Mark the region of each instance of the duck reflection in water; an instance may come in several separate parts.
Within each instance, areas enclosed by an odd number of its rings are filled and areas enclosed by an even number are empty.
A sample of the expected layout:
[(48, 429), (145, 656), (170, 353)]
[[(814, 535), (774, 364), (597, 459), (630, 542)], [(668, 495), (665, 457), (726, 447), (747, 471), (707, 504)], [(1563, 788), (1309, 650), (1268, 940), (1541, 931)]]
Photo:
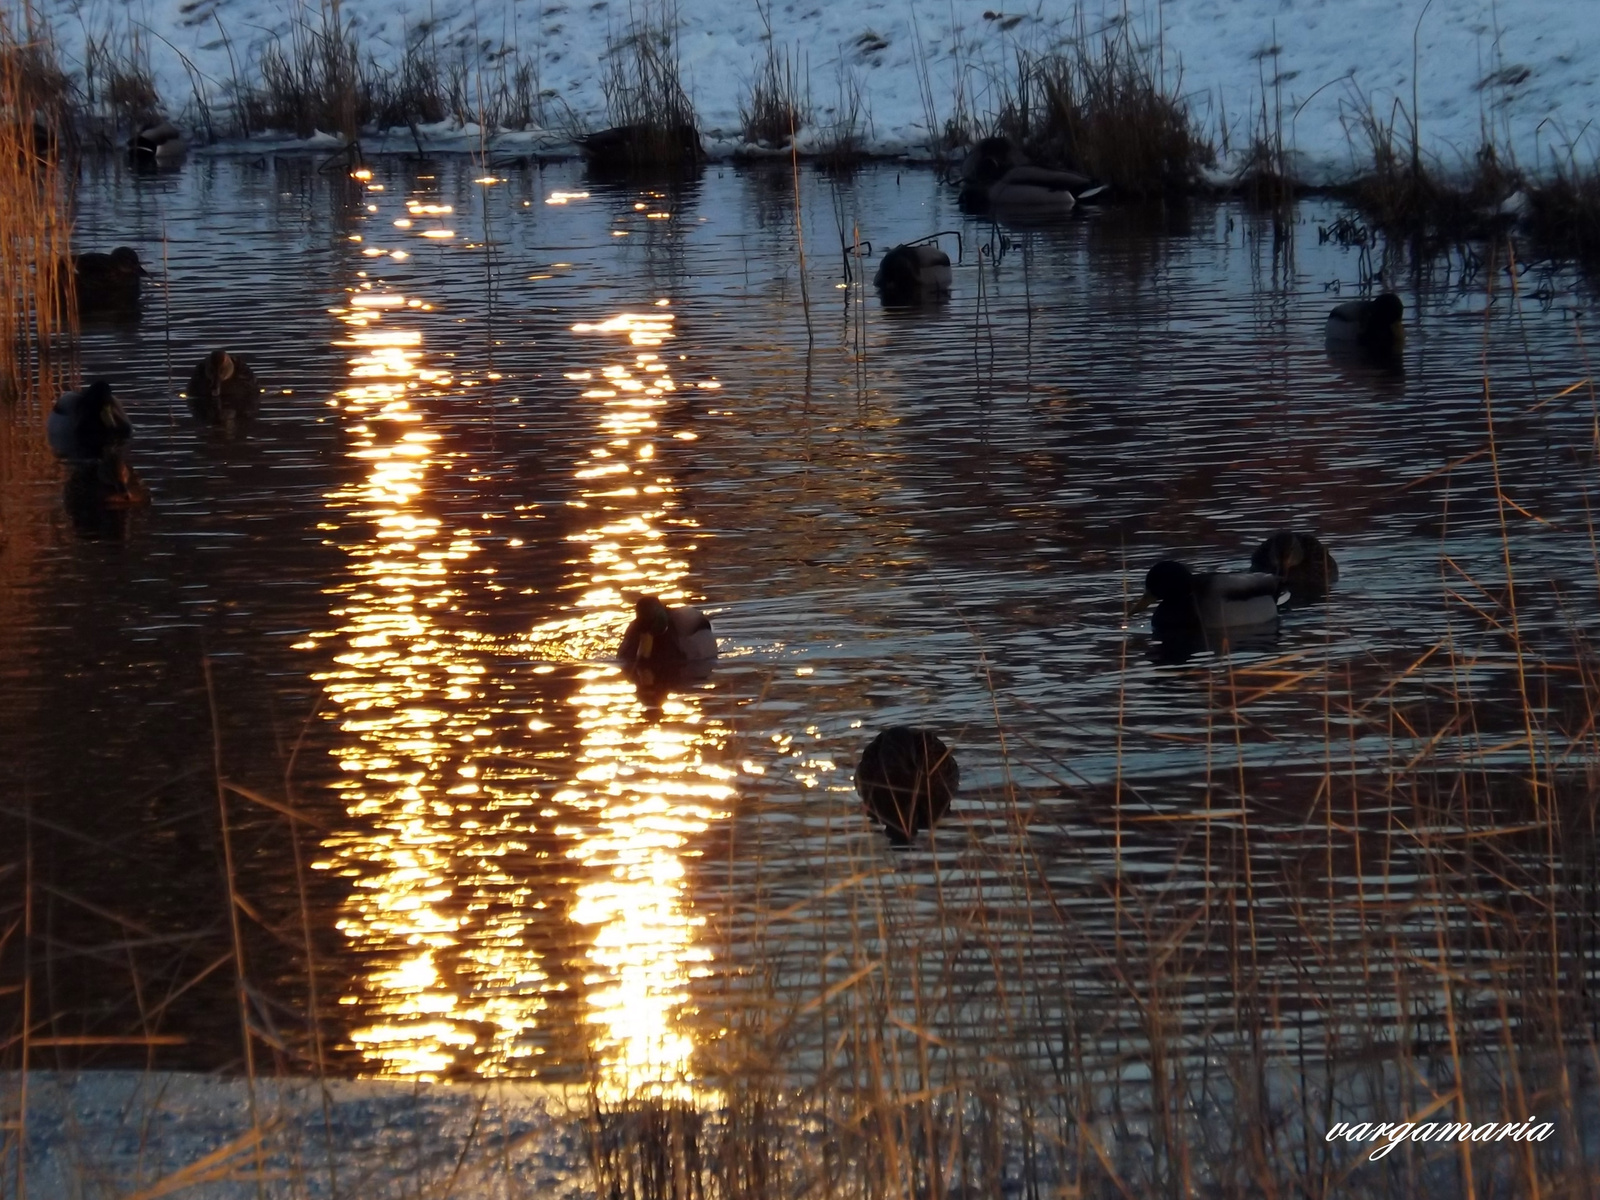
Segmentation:
[(126, 536), (132, 512), (148, 507), (150, 500), (149, 492), (129, 462), (122, 446), (109, 448), (96, 460), (74, 462), (63, 490), (63, 502), (77, 532), (84, 537), (121, 539)]
[(635, 616), (625, 632), (617, 657), (634, 682), (647, 712), (658, 715), (663, 702), (672, 692), (709, 678), (717, 655), (717, 641), (706, 613), (693, 606), (668, 607), (655, 595), (641, 595), (635, 603)]

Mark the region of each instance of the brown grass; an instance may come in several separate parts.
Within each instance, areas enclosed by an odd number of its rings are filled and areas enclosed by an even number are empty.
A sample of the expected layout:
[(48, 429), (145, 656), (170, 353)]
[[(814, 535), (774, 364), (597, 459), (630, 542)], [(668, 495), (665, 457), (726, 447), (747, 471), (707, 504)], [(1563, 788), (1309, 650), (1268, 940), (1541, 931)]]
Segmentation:
[(1199, 131), (1182, 96), (1164, 83), (1153, 52), (1136, 44), (1124, 23), (1098, 37), (1083, 36), (1053, 51), (1037, 55), (1018, 50), (1013, 80), (1002, 89), (1006, 98), (992, 122), (992, 131), (1009, 137), (1038, 163), (1071, 167), (1111, 185), (1122, 197), (1145, 198), (1185, 193), (1193, 186), (1198, 168), (1214, 160), (1213, 146)]
[(0, 309), (0, 400), (11, 410), (41, 418), (75, 369), (69, 348), (76, 332), (77, 319), (71, 258), (71, 222), (66, 185), (60, 167), (68, 111), (66, 82), (51, 42), (14, 27), (8, 14), (0, 13), (0, 113), (10, 114), (0, 121), (0, 286), (7, 301)]
[(788, 146), (793, 136), (811, 122), (811, 114), (809, 102), (799, 81), (801, 73), (794, 56), (777, 48), (769, 37), (765, 61), (750, 86), (750, 94), (740, 106), (741, 124), (746, 141), (759, 146), (776, 149)]

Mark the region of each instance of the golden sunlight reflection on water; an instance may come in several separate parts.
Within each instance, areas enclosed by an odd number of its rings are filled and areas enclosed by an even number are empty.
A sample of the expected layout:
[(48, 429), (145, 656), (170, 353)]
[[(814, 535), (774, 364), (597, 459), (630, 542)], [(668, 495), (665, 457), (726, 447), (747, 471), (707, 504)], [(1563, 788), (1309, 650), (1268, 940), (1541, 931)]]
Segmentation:
[(440, 626), (436, 617), (461, 595), (461, 566), (481, 552), (470, 530), (447, 530), (429, 510), (429, 480), (444, 468), (437, 434), (428, 430), (426, 401), (450, 392), (452, 376), (426, 366), (420, 330), (387, 323), (425, 307), (396, 294), (358, 290), (337, 314), (349, 331), (338, 344), (352, 352), (349, 386), (337, 397), (351, 441), (350, 456), (366, 465), (365, 476), (327, 497), (370, 537), (343, 547), (351, 558), (349, 579), (332, 588), (345, 651), (333, 657), (337, 668), (318, 677), (351, 739), (340, 751), (344, 802), (359, 831), (329, 841), (337, 865), (354, 883), (350, 911), (338, 924), (370, 963), (364, 996), (344, 996), (375, 1018), (353, 1030), (352, 1039), (376, 1073), (440, 1077), (468, 1064), (477, 1073), (503, 1074), (528, 1057), (548, 978), (541, 963), (524, 945), (526, 924), (540, 914), (517, 881), (495, 865), (521, 826), (519, 813), (485, 802), (473, 757), (474, 743), (492, 739), (496, 713), (481, 685), (488, 668), (478, 644)]
[[(321, 681), (343, 732), (341, 793), (353, 830), (328, 840), (325, 867), (349, 877), (352, 895), (340, 926), (362, 960), (361, 992), (340, 998), (366, 1015), (351, 1038), (375, 1074), (418, 1076), (534, 1074), (543, 1051), (570, 1032), (544, 1028), (553, 995), (581, 978), (580, 1014), (596, 1084), (612, 1095), (657, 1089), (686, 1095), (694, 1045), (686, 1003), (690, 981), (710, 961), (688, 893), (687, 861), (710, 822), (726, 814), (733, 791), (718, 756), (726, 731), (701, 710), (699, 691), (642, 698), (610, 659), (638, 591), (681, 598), (694, 531), (656, 457), (661, 418), (677, 386), (659, 352), (672, 336), (673, 316), (664, 305), (573, 329), (577, 336), (626, 337), (624, 360), (591, 372), (570, 371), (581, 409), (595, 420), (594, 441), (572, 472), (577, 496), (568, 502), (586, 521), (567, 538), (579, 551), (566, 562), (566, 610), (517, 638), (453, 628), (445, 617), (471, 592), (483, 603), (484, 549), (469, 529), (447, 529), (429, 500), (456, 465), (429, 425), (430, 404), (470, 382), (428, 366), (415, 301), (364, 282), (335, 314), (346, 328), (338, 344), (351, 352), (349, 385), (335, 399), (362, 476), (327, 498), (344, 516), (349, 576), (335, 586), (337, 630), (308, 642), (339, 647)], [(530, 659), (575, 665), (558, 677), (547, 666), (516, 676), (517, 688), (564, 686), (545, 711), (564, 733), (569, 757), (554, 769), (562, 784), (544, 799), (510, 767), (520, 730), (549, 731), (551, 723), (512, 713), (498, 684), (508, 661)], [(536, 821), (543, 832), (535, 858), (568, 860), (555, 896), (506, 863), (527, 862)], [(566, 972), (540, 957), (569, 946)]]
[[(685, 1020), (688, 982), (709, 969), (710, 951), (695, 941), (704, 919), (694, 914), (688, 898), (686, 859), (711, 821), (726, 815), (732, 796), (729, 771), (715, 761), (726, 731), (702, 711), (696, 690), (658, 698), (659, 711), (649, 712), (629, 680), (610, 666), (586, 669), (570, 702), (581, 737), (569, 784), (554, 799), (585, 818), (573, 826), (569, 856), (583, 866), (570, 918), (587, 931), (586, 1005), (600, 1085), (614, 1095), (654, 1090), (686, 1095), (694, 1043)], [(688, 565), (668, 544), (667, 526), (693, 529), (693, 520), (676, 515), (675, 487), (655, 462), (655, 441), (675, 384), (658, 351), (672, 336), (673, 317), (663, 304), (648, 313), (624, 313), (600, 323), (575, 325), (573, 333), (625, 336), (632, 350), (626, 362), (606, 366), (596, 381), (586, 372), (570, 372), (595, 414), (599, 441), (576, 471), (583, 511), (595, 514), (593, 522), (568, 538), (587, 552), (569, 562), (578, 613), (536, 629), (533, 640), (567, 658), (608, 654), (631, 613), (631, 597), (643, 591), (680, 599)]]

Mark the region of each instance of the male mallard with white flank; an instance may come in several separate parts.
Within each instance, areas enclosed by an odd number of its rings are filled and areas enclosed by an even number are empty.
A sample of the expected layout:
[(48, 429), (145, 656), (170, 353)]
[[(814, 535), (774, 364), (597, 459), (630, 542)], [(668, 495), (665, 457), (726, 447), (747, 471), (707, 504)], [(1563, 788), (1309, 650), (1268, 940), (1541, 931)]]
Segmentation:
[(948, 298), (952, 280), (951, 264), (947, 254), (934, 243), (901, 244), (886, 252), (872, 281), (884, 303), (890, 305), (911, 305)]
[(187, 146), (183, 131), (168, 119), (142, 126), (130, 140), (129, 149), (135, 163), (163, 165), (176, 162), (184, 156)]
[(118, 246), (110, 252), (87, 252), (75, 255), (72, 260), (79, 310), (89, 312), (138, 307), (142, 278), (148, 275), (135, 250), (126, 246)]
[(1293, 603), (1313, 603), (1325, 598), (1330, 588), (1339, 578), (1338, 566), (1320, 540), (1314, 535), (1281, 530), (1273, 534), (1256, 549), (1250, 562), (1254, 571), (1274, 574), (1288, 587)]
[(258, 410), (260, 391), (255, 375), (244, 358), (217, 348), (197, 364), (190, 376), (186, 394), (190, 410), (196, 418), (210, 425), (225, 425), (231, 428), (240, 420), (254, 416)]
[(1275, 620), (1278, 614), (1278, 597), (1285, 589), (1276, 574), (1210, 572), (1195, 574), (1184, 562), (1164, 560), (1154, 565), (1147, 574), (1144, 594), (1134, 606), (1135, 613), (1159, 601), (1152, 615), (1152, 627), (1158, 638), (1264, 625)]
[(1373, 355), (1386, 356), (1398, 353), (1404, 346), (1403, 303), (1395, 293), (1385, 292), (1370, 300), (1354, 300), (1337, 305), (1327, 317), (1325, 339), (1331, 345), (1353, 345)]
[(864, 750), (855, 774), (855, 787), (874, 822), (882, 825), (892, 845), (907, 846), (919, 830), (933, 827), (948, 810), (960, 783), (960, 768), (948, 747), (929, 730), (896, 725), (880, 732)]
[(987, 211), (1042, 214), (1069, 212), (1079, 199), (1087, 199), (1104, 191), (1103, 187), (1094, 187), (1089, 177), (1073, 171), (1047, 169), (1030, 165), (1005, 137), (992, 137), (981, 140), (969, 154), (963, 165), (963, 185), (959, 204), (965, 212)]
[(62, 394), (55, 403), (47, 422), (47, 439), (52, 452), (69, 463), (97, 462), (107, 450), (116, 449), (132, 437), (132, 426), (106, 380), (97, 380), (80, 389)]
[(717, 658), (717, 643), (709, 619), (700, 609), (690, 606), (668, 608), (656, 595), (643, 595), (635, 603), (635, 619), (627, 627), (617, 657), (628, 667), (672, 668), (692, 663), (703, 663)]

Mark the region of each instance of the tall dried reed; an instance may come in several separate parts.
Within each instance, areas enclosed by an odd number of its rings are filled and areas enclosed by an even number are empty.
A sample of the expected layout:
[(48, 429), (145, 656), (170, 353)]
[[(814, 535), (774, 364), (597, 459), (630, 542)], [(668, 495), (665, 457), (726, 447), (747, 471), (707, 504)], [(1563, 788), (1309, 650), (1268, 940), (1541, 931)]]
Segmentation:
[(12, 414), (42, 415), (74, 369), (69, 347), (77, 324), (71, 260), (71, 224), (66, 187), (59, 168), (67, 124), (66, 83), (52, 44), (25, 12), (25, 26), (18, 29), (15, 15), (0, 11), (0, 283), (6, 302), (0, 309), (0, 398)]
[(1137, 44), (1125, 22), (1098, 37), (1084, 34), (1054, 50), (1039, 54), (1017, 49), (1013, 79), (995, 83), (1002, 102), (991, 120), (993, 131), (1010, 137), (1038, 161), (1072, 166), (1108, 183), (1124, 196), (1142, 198), (1187, 192), (1193, 185), (1198, 168), (1214, 159), (1213, 147), (1199, 130), (1182, 95), (1164, 81), (1156, 53)]

